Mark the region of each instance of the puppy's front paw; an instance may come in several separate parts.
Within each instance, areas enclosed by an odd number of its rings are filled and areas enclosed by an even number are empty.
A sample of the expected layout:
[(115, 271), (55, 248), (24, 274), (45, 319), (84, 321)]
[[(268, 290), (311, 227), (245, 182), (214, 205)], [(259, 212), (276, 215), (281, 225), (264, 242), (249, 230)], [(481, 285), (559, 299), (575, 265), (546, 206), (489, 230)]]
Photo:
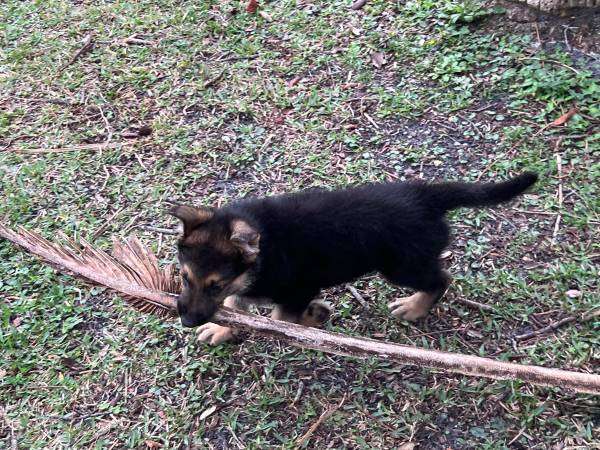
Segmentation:
[(431, 297), (427, 293), (419, 292), (407, 297), (401, 298), (388, 304), (392, 314), (396, 318), (413, 322), (427, 315), (432, 304)]
[(233, 329), (226, 327), (221, 326), (213, 323), (206, 323), (198, 328), (198, 338), (197, 336), (198, 341), (210, 344), (211, 345), (217, 345), (229, 341), (233, 339), (235, 335)]
[(304, 312), (301, 318), (300, 322), (302, 325), (316, 327), (322, 326), (329, 318), (332, 312), (332, 308), (330, 303), (323, 301), (318, 300), (314, 300), (309, 304), (307, 308)]

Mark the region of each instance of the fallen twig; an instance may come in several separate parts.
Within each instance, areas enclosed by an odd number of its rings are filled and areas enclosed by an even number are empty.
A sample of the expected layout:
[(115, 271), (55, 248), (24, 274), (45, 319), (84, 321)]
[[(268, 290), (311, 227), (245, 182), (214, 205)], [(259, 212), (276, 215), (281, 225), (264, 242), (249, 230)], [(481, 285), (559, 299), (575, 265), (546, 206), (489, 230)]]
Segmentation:
[(515, 208), (513, 210), (517, 212), (523, 213), (525, 214), (538, 215), (553, 216), (554, 214), (553, 212), (536, 210), (527, 210)]
[(455, 297), (454, 300), (455, 301), (462, 304), (482, 310), (487, 311), (494, 311), (494, 307), (490, 305), (480, 303), (475, 301), (460, 297)]
[(547, 326), (540, 329), (518, 335), (513, 338), (517, 341), (520, 341), (528, 339), (532, 337), (541, 335), (557, 329), (569, 323), (578, 322), (582, 323), (593, 319), (596, 317), (600, 316), (600, 309), (593, 312), (589, 312), (579, 317), (575, 316), (569, 316), (562, 319), (556, 322), (551, 323)]
[(146, 231), (154, 232), (156, 233), (168, 235), (176, 235), (180, 234), (180, 232), (174, 229), (162, 228), (158, 227), (146, 226), (141, 226), (140, 228)]
[(109, 218), (105, 220), (104, 224), (94, 233), (90, 239), (91, 243), (95, 240), (104, 233), (104, 232), (117, 216), (123, 211), (125, 207), (123, 205), (122, 207), (116, 210)]
[(368, 0), (357, 0), (352, 3), (351, 8), (353, 10), (359, 10), (361, 9), (366, 5), (367, 1)]
[(112, 149), (133, 144), (130, 142), (108, 142), (110, 143), (102, 142), (104, 143), (83, 144), (59, 148), (36, 148), (28, 149), (24, 148), (6, 149), (7, 152), (11, 150), (17, 153), (58, 153), (76, 151), (100, 151), (106, 149)]
[(124, 44), (133, 45), (145, 45), (154, 46), (155, 42), (142, 39), (136, 37), (137, 35), (135, 34), (127, 38), (122, 41)]
[(72, 64), (83, 55), (89, 51), (93, 46), (93, 33), (88, 33), (90, 34), (86, 35), (83, 41), (83, 46), (76, 52), (73, 55), (70, 59), (57, 70), (56, 76), (61, 75), (62, 71)]
[(562, 159), (558, 151), (562, 138), (558, 138), (555, 148), (556, 152), (555, 155), (557, 164), (558, 182), (557, 193), (558, 203), (558, 207), (559, 211), (556, 218), (552, 235), (551, 244), (554, 245), (556, 241), (558, 235), (561, 218), (561, 213), (560, 211), (562, 207), (564, 196), (563, 197), (562, 172)]
[(351, 294), (361, 305), (364, 309), (368, 309), (368, 305), (364, 298), (358, 291), (358, 290), (351, 285), (350, 284), (346, 284), (346, 288)]
[(375, 356), (384, 360), (430, 368), (466, 375), (496, 379), (522, 380), (532, 384), (565, 388), (581, 392), (600, 394), (600, 375), (527, 365), (514, 364), (476, 356), (451, 353), (412, 347), (366, 338), (356, 338), (315, 328), (309, 328), (299, 325), (234, 311), (223, 307), (213, 318), (213, 322), (220, 324), (257, 332), (270, 338), (281, 339), (301, 348), (307, 348), (340, 355), (361, 358), (371, 358)]
[(527, 60), (532, 60), (554, 64), (563, 67), (572, 71), (579, 76), (580, 72), (578, 70), (561, 62), (556, 60), (546, 59), (534, 57), (524, 57), (519, 59), (520, 61)]
[(346, 395), (345, 394), (339, 404), (329, 408), (324, 411), (318, 419), (307, 431), (307, 432), (296, 441), (296, 447), (300, 448), (308, 442), (315, 431), (320, 426), (334, 414), (342, 406), (346, 399)]
[(562, 217), (560, 213), (558, 213), (556, 217), (553, 229), (551, 243), (553, 246), (556, 242), (556, 239), (558, 235), (560, 224)]

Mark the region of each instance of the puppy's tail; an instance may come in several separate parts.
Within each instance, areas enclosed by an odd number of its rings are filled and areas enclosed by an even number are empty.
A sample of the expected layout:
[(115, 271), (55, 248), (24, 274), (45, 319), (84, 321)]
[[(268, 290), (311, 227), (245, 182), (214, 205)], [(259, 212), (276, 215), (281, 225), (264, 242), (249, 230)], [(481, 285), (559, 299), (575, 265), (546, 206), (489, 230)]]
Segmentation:
[(536, 182), (538, 178), (537, 174), (530, 172), (526, 172), (518, 176), (507, 181), (498, 183), (464, 183), (456, 182), (436, 184), (429, 186), (430, 197), (435, 207), (444, 212), (460, 207), (474, 207), (489, 206), (508, 201), (522, 193)]

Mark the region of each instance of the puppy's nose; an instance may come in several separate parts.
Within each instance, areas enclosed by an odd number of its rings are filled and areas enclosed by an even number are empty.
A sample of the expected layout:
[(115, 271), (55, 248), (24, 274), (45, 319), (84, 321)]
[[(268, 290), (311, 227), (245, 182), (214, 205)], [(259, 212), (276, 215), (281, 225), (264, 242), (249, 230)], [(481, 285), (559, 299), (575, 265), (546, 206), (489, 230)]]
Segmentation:
[(180, 316), (181, 324), (185, 327), (194, 327), (198, 325), (199, 325), (195, 319), (196, 318), (191, 318), (187, 316), (183, 315)]

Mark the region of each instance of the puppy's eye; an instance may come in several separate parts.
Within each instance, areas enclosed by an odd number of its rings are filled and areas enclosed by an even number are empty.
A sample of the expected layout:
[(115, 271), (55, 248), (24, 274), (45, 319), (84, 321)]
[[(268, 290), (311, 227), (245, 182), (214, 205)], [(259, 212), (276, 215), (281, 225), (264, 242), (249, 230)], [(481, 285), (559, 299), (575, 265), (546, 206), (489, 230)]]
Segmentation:
[(209, 294), (215, 294), (219, 292), (220, 288), (220, 284), (216, 281), (212, 280), (214, 281), (210, 281), (206, 284), (205, 291)]

